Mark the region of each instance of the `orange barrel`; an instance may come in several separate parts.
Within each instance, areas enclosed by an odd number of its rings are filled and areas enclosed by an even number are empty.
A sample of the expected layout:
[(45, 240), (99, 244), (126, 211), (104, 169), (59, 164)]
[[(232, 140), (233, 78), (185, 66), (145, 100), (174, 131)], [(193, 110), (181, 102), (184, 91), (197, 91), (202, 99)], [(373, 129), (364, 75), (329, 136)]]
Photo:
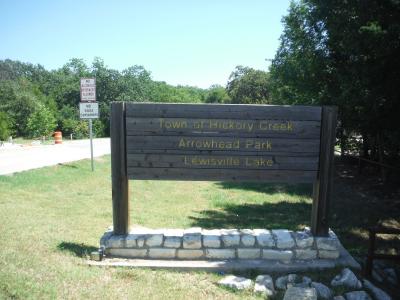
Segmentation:
[(54, 135), (55, 144), (62, 144), (62, 132), (60, 131), (56, 131), (55, 130)]

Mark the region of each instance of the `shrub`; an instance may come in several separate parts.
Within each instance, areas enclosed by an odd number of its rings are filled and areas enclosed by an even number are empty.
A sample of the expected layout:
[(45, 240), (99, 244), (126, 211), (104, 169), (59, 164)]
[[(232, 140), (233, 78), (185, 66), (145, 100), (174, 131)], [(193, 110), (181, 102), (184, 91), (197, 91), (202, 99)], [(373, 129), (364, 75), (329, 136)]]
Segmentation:
[(47, 107), (42, 104), (40, 104), (36, 110), (32, 113), (28, 119), (27, 125), (28, 131), (31, 137), (42, 137), (49, 136), (53, 132), (57, 125), (56, 120), (53, 114)]
[(8, 139), (11, 133), (10, 131), (11, 125), (11, 121), (7, 114), (5, 112), (1, 112), (0, 110), (0, 141), (4, 141)]

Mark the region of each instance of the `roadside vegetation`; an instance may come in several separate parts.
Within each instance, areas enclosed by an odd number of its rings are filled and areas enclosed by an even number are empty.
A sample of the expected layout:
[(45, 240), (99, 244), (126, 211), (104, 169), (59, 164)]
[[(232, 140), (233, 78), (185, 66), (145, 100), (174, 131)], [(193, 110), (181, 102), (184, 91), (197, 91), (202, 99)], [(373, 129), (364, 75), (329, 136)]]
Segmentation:
[[(17, 173), (11, 176), (0, 176), (0, 224), (0, 298), (26, 299), (51, 298), (73, 299), (90, 298), (184, 299), (189, 297), (196, 299), (251, 299), (257, 297), (250, 292), (235, 292), (220, 288), (216, 284), (222, 275), (199, 272), (176, 272), (139, 269), (123, 269), (88, 267), (85, 262), (90, 252), (97, 249), (100, 237), (112, 222), (110, 156), (97, 158), (95, 172), (91, 173), (90, 160)], [(218, 182), (130, 181), (131, 211), (131, 226), (143, 226), (153, 228), (187, 228), (193, 226), (208, 228), (285, 228), (299, 230), (309, 225), (311, 210), (311, 185), (239, 184)], [(356, 257), (365, 257), (367, 246), (366, 228), (378, 221), (396, 224), (400, 222), (395, 206), (382, 205), (381, 201), (369, 190), (354, 188), (350, 170), (339, 165), (335, 185), (334, 199), (331, 211), (331, 226), (345, 246)], [(314, 279), (324, 280), (337, 274), (337, 269), (323, 274), (311, 274)], [(389, 240), (385, 250), (391, 249)], [(257, 274), (246, 274), (254, 279)]]
[[(109, 108), (112, 101), (195, 103), (307, 105), (336, 105), (339, 109), (337, 137), (337, 146), (343, 156), (349, 154), (390, 166), (385, 172), (386, 183), (377, 177), (379, 169), (367, 166), (359, 176), (357, 168), (344, 159), (338, 160), (330, 224), (346, 248), (357, 258), (365, 257), (367, 246), (367, 228), (379, 224), (400, 228), (399, 200), (400, 134), (398, 123), (400, 111), (400, 55), (400, 1), (390, 1), (346, 1), (294, 0), (282, 21), (284, 29), (280, 39), (281, 43), (268, 71), (238, 65), (232, 72), (225, 86), (214, 85), (206, 89), (187, 86), (174, 86), (152, 79), (151, 72), (140, 65), (129, 66), (121, 71), (110, 68), (97, 56), (90, 65), (78, 58), (73, 58), (56, 70), (46, 70), (43, 66), (8, 59), (0, 60), (0, 141), (6, 141), (9, 136), (28, 139), (35, 139), (50, 135), (57, 129), (74, 138), (88, 137), (88, 125), (78, 116), (79, 78), (96, 77), (100, 118), (92, 123), (96, 137), (109, 136)], [(88, 267), (85, 263), (88, 254), (98, 246), (100, 236), (112, 222), (110, 160), (108, 156), (96, 159), (96, 171), (92, 174), (88, 160), (0, 177), (0, 298), (23, 299), (60, 298), (79, 299), (83, 298), (226, 299), (257, 298), (250, 292), (239, 293), (219, 288), (216, 284), (221, 275), (201, 273), (184, 273), (136, 269), (128, 270)], [(311, 185), (242, 184), (202, 182), (131, 181), (131, 224), (149, 227), (258, 228), (284, 228), (296, 230), (309, 226), (311, 210)], [(379, 245), (385, 253), (398, 253), (398, 244), (382, 235)]]
[[(110, 166), (110, 157), (96, 158), (96, 171), (91, 173), (89, 160), (19, 173), (12, 176), (0, 176), (0, 218), (2, 222), (0, 229), (0, 298), (30, 299), (47, 298), (78, 299), (86, 298), (93, 299), (124, 298), (147, 299), (238, 299), (256, 297), (249, 293), (237, 293), (217, 287), (216, 282), (222, 277), (218, 274), (197, 272), (185, 273), (136, 269), (132, 270), (89, 267), (84, 263), (88, 254), (99, 246), (99, 239), (106, 229), (112, 222)], [(241, 206), (245, 204), (260, 205), (266, 201), (272, 204), (285, 200), (295, 203), (300, 202), (309, 203), (309, 198), (302, 191), (299, 200), (295, 194), (282, 191), (270, 195), (266, 193), (253, 190), (244, 191), (239, 187), (225, 187), (217, 183), (205, 182), (131, 181), (130, 191), (131, 199), (131, 222), (135, 225), (154, 227), (186, 227), (204, 225), (203, 222), (210, 217), (207, 212), (217, 212), (224, 213), (226, 206)], [(262, 225), (257, 221), (253, 221), (248, 216), (245, 225)], [(237, 227), (239, 224), (231, 224), (227, 227)], [(292, 227), (298, 227), (294, 222)]]
[(88, 137), (88, 125), (78, 117), (79, 83), (80, 77), (95, 77), (97, 85), (97, 99), (100, 109), (100, 119), (94, 121), (94, 132), (97, 137), (109, 135), (109, 108), (112, 101), (188, 103), (225, 103), (311, 105), (335, 105), (339, 108), (337, 139), (342, 155), (352, 154), (393, 168), (382, 169), (383, 177), (397, 177), (400, 167), (400, 131), (398, 127), (398, 116), (400, 112), (399, 90), (400, 46), (398, 39), (400, 32), (400, 5), (398, 1), (372, 1), (366, 6), (363, 1), (341, 2), (329, 2), (317, 0), (300, 0), (291, 2), (287, 15), (282, 18), (283, 32), (280, 38), (280, 45), (271, 63), (269, 70), (258, 70), (244, 66), (236, 66), (227, 80), (226, 86), (213, 85), (206, 89), (188, 86), (174, 86), (152, 79), (151, 72), (139, 64), (130, 66), (121, 71), (109, 68), (101, 58), (95, 57), (90, 65), (81, 59), (73, 58), (57, 69), (49, 71), (42, 66), (6, 59), (0, 61), (0, 139), (4, 140), (9, 135), (21, 137), (38, 137), (47, 135), (55, 129), (59, 129), (66, 135), (78, 138)]

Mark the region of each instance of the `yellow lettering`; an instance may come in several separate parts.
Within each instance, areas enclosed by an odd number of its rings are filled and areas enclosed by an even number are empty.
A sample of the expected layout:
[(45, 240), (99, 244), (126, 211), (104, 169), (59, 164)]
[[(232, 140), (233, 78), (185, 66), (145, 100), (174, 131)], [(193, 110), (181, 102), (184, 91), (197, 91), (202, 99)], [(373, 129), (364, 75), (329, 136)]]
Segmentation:
[(187, 128), (187, 122), (186, 120), (184, 121), (179, 120), (175, 121), (170, 121), (163, 119), (161, 119), (159, 120), (160, 128), (172, 129), (170, 128), (174, 129)]
[(293, 131), (293, 123), (289, 121), (288, 121), (284, 123), (272, 123), (268, 121), (260, 121), (259, 124), (259, 128), (260, 130), (271, 131)]
[(270, 167), (273, 165), (273, 161), (272, 159), (258, 158), (252, 158), (246, 157), (245, 160), (245, 166), (248, 167), (255, 168)]
[(184, 139), (182, 137), (179, 142), (178, 148), (179, 147), (186, 147), (186, 143)]
[(190, 163), (188, 161), (187, 156), (184, 156), (184, 164), (186, 165), (190, 165)]
[(195, 129), (201, 129), (201, 122), (197, 121), (198, 122), (194, 122), (193, 127)]
[(245, 148), (253, 148), (259, 150), (272, 150), (272, 143), (268, 140), (264, 141), (254, 140), (247, 139), (249, 140), (246, 140)]
[(218, 127), (218, 123), (217, 121), (209, 120), (209, 128), (212, 129), (217, 129)]
[(253, 140), (246, 140), (246, 148), (250, 148), (251, 147), (254, 145)]

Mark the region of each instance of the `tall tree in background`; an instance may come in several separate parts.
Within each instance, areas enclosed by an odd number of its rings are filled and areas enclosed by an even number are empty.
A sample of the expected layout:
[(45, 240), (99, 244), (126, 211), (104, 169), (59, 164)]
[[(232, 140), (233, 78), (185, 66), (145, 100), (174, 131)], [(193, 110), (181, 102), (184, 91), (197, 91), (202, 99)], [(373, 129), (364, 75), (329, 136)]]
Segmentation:
[(392, 158), (399, 157), (400, 133), (396, 125), (397, 119), (400, 112), (399, 91), (396, 87), (400, 85), (400, 62), (398, 53), (400, 53), (400, 2), (389, 0), (362, 0), (340, 1), (305, 0), (291, 3), (288, 16), (283, 18), (284, 28), (280, 47), (271, 66), (271, 84), (274, 103), (303, 104), (334, 104), (339, 106), (339, 117), (343, 132), (341, 145), (345, 147), (349, 145), (348, 135), (359, 134), (363, 136), (364, 155), (380, 153)]
[(209, 89), (205, 99), (206, 104), (207, 103), (229, 103), (232, 101), (231, 100), (225, 88), (220, 85), (212, 85)]
[(244, 104), (255, 103), (269, 103), (269, 74), (263, 71), (241, 66), (237, 66), (235, 70), (231, 74), (226, 88), (228, 94), (231, 99), (231, 103), (240, 103)]
[(284, 30), (280, 38), (281, 43), (270, 68), (271, 76), (271, 90), (274, 103), (281, 104), (320, 104), (326, 102), (326, 89), (327, 79), (329, 72), (327, 65), (329, 58), (327, 48), (325, 44), (326, 34), (326, 30), (323, 23), (319, 22), (313, 18), (311, 13), (313, 8), (311, 4), (304, 2), (297, 3), (292, 2), (289, 9), (289, 14), (283, 18)]

